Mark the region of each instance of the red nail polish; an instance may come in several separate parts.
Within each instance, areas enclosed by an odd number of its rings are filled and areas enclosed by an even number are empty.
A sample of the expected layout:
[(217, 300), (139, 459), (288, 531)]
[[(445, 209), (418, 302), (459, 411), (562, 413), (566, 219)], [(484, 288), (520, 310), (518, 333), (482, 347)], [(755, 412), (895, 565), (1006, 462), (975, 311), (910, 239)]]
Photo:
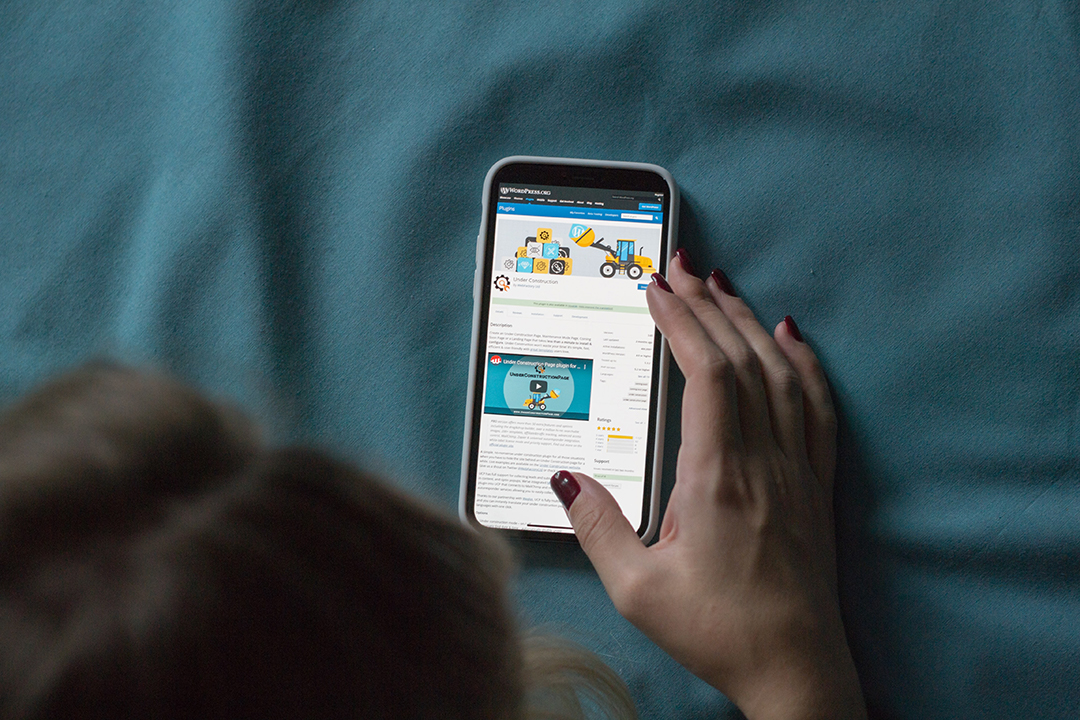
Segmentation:
[(651, 277), (654, 282), (663, 290), (670, 293), (674, 293), (672, 289), (664, 277), (658, 273), (653, 273)]
[(795, 322), (792, 317), (789, 315), (784, 318), (785, 324), (788, 331), (797, 341), (804, 342), (803, 338)]
[(580, 492), (580, 485), (571, 473), (564, 470), (560, 470), (553, 475), (550, 482), (552, 489), (559, 498), (563, 505), (568, 510)]
[(738, 297), (731, 282), (723, 271), (718, 268), (712, 271), (710, 275), (722, 291), (726, 294), (733, 297)]
[(683, 270), (690, 274), (695, 274), (692, 261), (690, 259), (688, 252), (683, 248), (678, 248), (676, 251), (676, 255), (681, 263)]

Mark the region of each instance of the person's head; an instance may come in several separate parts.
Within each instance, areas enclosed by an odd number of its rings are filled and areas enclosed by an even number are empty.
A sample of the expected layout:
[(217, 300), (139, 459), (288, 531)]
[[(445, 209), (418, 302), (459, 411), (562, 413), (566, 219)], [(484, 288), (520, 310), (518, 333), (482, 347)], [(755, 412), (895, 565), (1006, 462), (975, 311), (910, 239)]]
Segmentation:
[(521, 636), (507, 597), (507, 580), (514, 564), (506, 546), (324, 454), (307, 448), (267, 448), (249, 420), (167, 377), (99, 363), (64, 376), (24, 399), (0, 417), (0, 717), (21, 719), (70, 717), (239, 718), (521, 718), (538, 686), (566, 684), (566, 668), (603, 703), (625, 707), (628, 697), (610, 671), (589, 656), (554, 641)]

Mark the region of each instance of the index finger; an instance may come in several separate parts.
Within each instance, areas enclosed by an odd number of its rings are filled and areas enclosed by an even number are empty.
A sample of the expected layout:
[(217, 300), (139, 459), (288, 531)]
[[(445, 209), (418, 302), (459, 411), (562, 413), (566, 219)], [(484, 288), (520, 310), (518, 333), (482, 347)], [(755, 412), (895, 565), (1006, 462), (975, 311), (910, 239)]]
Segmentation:
[[(714, 341), (690, 308), (683, 300), (654, 281), (647, 289), (646, 295), (652, 317), (669, 344), (673, 356), (686, 379), (683, 401), (682, 446), (680, 464), (683, 459), (683, 452), (689, 452), (692, 464), (703, 470), (700, 464), (727, 453), (741, 453), (744, 446), (739, 420), (736, 378), (732, 363)], [(690, 477), (701, 477), (699, 472), (691, 472)]]

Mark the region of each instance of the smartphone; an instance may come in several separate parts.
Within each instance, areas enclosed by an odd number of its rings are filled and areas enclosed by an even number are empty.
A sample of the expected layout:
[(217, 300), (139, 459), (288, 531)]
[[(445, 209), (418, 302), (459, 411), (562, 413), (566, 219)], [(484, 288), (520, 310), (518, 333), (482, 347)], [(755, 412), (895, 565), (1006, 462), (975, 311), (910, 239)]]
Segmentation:
[(660, 166), (636, 163), (518, 156), (501, 159), (487, 173), (483, 193), (483, 213), (477, 245), (472, 335), (459, 508), (462, 521), (524, 538), (576, 542), (569, 520), (549, 484), (556, 470), (582, 471), (605, 484), (642, 540), (649, 541), (657, 529), (668, 355), (666, 344), (649, 315), (645, 292), (653, 273), (665, 274), (676, 244), (678, 191), (672, 176)]

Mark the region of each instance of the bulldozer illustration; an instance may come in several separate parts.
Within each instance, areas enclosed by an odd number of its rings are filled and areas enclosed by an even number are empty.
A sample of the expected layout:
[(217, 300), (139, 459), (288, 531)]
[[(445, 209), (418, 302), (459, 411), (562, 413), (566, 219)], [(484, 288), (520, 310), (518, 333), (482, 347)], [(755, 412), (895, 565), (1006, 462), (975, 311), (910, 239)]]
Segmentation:
[(591, 247), (599, 249), (606, 253), (605, 261), (600, 267), (600, 274), (606, 278), (614, 277), (618, 273), (623, 273), (631, 279), (637, 280), (645, 273), (652, 273), (656, 272), (650, 258), (636, 254), (636, 240), (617, 239), (615, 249), (604, 243), (604, 238), (596, 239), (594, 231), (590, 227), (580, 231), (581, 226), (576, 226), (580, 232), (576, 236), (571, 230), (571, 239), (579, 246), (584, 248)]
[(538, 406), (540, 410), (546, 410), (546, 400), (551, 399), (556, 399), (559, 397), (557, 389), (548, 390), (548, 385), (546, 381), (534, 380), (530, 382), (530, 397), (524, 401), (523, 405), (529, 409), (534, 411)]

